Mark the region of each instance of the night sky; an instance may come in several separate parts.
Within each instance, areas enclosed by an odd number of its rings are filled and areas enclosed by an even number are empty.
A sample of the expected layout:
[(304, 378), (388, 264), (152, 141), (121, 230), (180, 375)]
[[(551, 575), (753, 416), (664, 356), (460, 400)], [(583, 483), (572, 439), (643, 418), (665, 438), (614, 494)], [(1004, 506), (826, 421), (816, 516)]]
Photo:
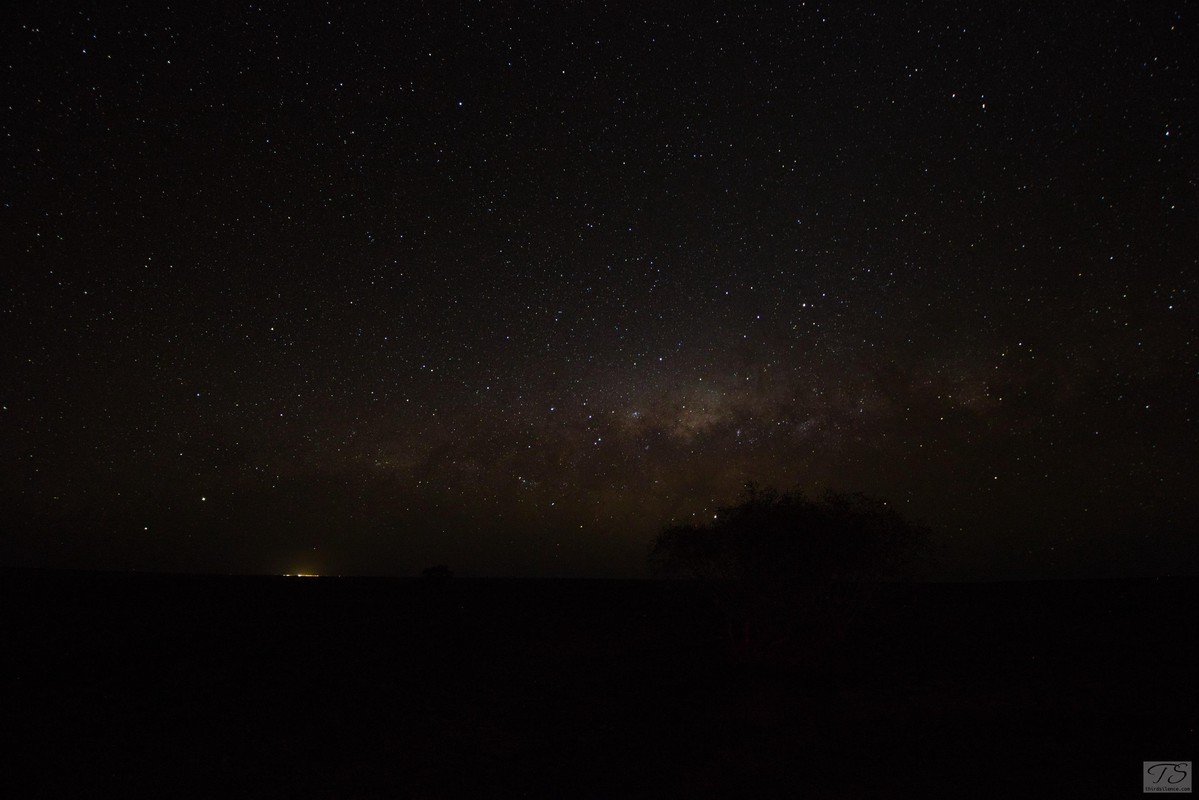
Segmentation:
[(886, 4), (472, 3), (387, 4), (181, 4), (153, 9), (23, 3), (0, 22), (0, 464), (0, 565), (147, 570), (411, 575), (440, 562), (462, 575), (644, 576), (646, 545), (666, 521), (709, 518), (748, 482), (872, 493), (936, 530), (950, 574), (979, 577), (1194, 572), (1197, 481), (1196, 261), (1199, 257), (1199, 10), (1187, 3)]

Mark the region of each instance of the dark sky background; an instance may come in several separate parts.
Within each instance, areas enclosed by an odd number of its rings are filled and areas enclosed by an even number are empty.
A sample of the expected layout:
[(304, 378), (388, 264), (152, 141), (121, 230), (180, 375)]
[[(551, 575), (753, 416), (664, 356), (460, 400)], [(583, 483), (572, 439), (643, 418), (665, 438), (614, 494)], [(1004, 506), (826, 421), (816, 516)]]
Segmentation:
[(0, 564), (197, 571), (409, 574), (440, 561), (467, 575), (642, 576), (647, 542), (667, 520), (702, 519), (736, 498), (743, 482), (870, 492), (937, 530), (950, 574), (985, 577), (1195, 572), (1196, 294), (1199, 223), (1197, 9), (1189, 3), (882, 4), (470, 3), (196, 5), (127, 9), (111, 4), (22, 4), (0, 22), (0, 377)]

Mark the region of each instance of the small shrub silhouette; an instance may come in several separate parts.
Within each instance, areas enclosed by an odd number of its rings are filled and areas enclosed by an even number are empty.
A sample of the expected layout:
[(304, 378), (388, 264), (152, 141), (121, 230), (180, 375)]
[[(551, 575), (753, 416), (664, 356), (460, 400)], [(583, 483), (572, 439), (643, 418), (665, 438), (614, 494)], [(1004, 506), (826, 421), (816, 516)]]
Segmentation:
[(449, 582), (453, 575), (452, 571), (446, 564), (440, 564), (425, 568), (422, 572), (422, 580), (431, 585), (443, 585)]

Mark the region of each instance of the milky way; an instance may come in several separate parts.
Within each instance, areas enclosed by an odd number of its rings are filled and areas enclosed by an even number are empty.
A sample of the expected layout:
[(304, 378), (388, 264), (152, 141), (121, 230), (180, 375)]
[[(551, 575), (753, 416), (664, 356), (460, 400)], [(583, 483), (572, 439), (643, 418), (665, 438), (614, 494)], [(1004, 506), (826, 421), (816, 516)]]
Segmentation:
[(874, 493), (937, 530), (948, 562), (963, 575), (1159, 571), (1194, 558), (1195, 330), (1197, 40), (1192, 14), (1168, 7), (862, 9), (846, 7), (643, 6), (354, 8), (309, 4), (286, 11), (19, 9), (4, 28), (2, 390), (4, 564), (144, 569), (412, 574), (438, 561), (475, 575), (641, 575), (647, 541), (668, 520), (705, 518), (749, 482)]

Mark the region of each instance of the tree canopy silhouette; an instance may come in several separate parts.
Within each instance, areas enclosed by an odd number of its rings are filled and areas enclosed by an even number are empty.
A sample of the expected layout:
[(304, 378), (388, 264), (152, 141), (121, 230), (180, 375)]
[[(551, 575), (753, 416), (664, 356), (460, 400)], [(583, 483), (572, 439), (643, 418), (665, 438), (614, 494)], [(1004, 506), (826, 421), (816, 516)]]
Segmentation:
[(648, 555), (654, 575), (698, 578), (712, 583), (729, 622), (730, 634), (737, 649), (761, 652), (794, 641), (800, 629), (823, 628), (825, 633), (843, 627), (884, 578), (898, 576), (920, 551), (926, 539), (927, 529), (907, 521), (884, 501), (857, 494), (826, 493), (820, 500), (811, 500), (798, 490), (782, 493), (750, 483), (738, 505), (719, 509), (710, 523), (667, 526), (659, 533)]

